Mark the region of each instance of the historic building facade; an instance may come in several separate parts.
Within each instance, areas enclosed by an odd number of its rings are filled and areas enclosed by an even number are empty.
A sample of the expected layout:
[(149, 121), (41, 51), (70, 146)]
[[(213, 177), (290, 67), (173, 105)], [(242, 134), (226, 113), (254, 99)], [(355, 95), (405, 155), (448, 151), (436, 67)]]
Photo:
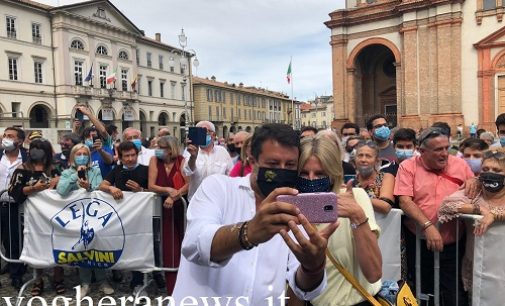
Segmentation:
[[(245, 86), (241, 83), (237, 84), (217, 81), (215, 77), (208, 79), (193, 76), (194, 114), (195, 122), (206, 120), (212, 121), (215, 124), (218, 137), (227, 137), (229, 132), (236, 132), (241, 130), (253, 132), (255, 128), (264, 123), (279, 123), (292, 124), (292, 103), (288, 96), (281, 93), (260, 88)], [(299, 123), (299, 117), (295, 117), (295, 129), (297, 121)], [(295, 110), (295, 115), (300, 113)]]
[(315, 97), (314, 100), (306, 102), (300, 106), (302, 126), (311, 126), (320, 129), (325, 129), (330, 128), (333, 121), (335, 117), (334, 108), (334, 102), (332, 96), (321, 96), (319, 97)]
[(140, 128), (145, 136), (154, 135), (160, 126), (169, 127), (174, 135), (180, 135), (182, 126), (191, 121), (191, 64), (192, 54), (161, 42), (161, 34), (156, 34), (155, 39), (149, 38), (111, 3), (105, 0), (100, 0), (56, 7), (51, 7), (27, 0), (6, 0), (0, 2), (1, 17), (0, 30), (0, 126), (21, 125), (27, 128), (68, 128), (75, 113), (75, 106), (79, 104), (88, 105), (94, 114), (107, 123), (113, 123), (121, 129), (131, 126)]
[(502, 21), (505, 10), (500, 0), (477, 0), (473, 1), (455, 0), (420, 1), (408, 0), (347, 0), (345, 9), (330, 12), (331, 19), (325, 23), (331, 30), (331, 37), (333, 80), (333, 91), (336, 119), (333, 124), (337, 127), (347, 121), (354, 121), (363, 125), (367, 117), (377, 113), (385, 113), (393, 124), (417, 128), (426, 127), (437, 121), (445, 121), (455, 128), (460, 122), (467, 126), (474, 122), (484, 128), (494, 130), (493, 124), (496, 116), (505, 110), (505, 32)]

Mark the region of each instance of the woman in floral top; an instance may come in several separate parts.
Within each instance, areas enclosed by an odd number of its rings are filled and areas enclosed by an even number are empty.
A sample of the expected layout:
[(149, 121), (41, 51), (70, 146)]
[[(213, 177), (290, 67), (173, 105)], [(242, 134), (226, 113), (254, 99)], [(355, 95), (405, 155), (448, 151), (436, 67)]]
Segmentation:
[(393, 194), (395, 177), (389, 173), (384, 173), (379, 170), (381, 164), (378, 155), (379, 151), (377, 146), (373, 141), (359, 142), (355, 148), (355, 163), (357, 175), (355, 180), (352, 181), (353, 187), (359, 187), (365, 189), (371, 199), (374, 211), (385, 214), (389, 213), (394, 203), (394, 196)]

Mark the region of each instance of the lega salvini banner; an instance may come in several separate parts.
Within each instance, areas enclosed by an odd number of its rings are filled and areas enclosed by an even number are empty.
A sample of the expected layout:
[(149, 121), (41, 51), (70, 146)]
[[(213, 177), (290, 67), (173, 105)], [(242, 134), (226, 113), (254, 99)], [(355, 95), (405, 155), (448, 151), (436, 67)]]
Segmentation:
[(114, 200), (111, 195), (100, 191), (88, 192), (81, 189), (70, 193), (67, 197), (63, 197), (53, 190), (47, 190), (28, 197), (24, 204), (24, 233), (23, 248), (20, 260), (36, 268), (44, 268), (60, 265), (65, 265), (89, 268), (148, 271), (154, 268), (153, 235), (152, 217), (155, 210), (155, 205), (161, 205), (158, 198), (153, 193), (145, 192), (134, 193), (126, 191), (122, 200)]

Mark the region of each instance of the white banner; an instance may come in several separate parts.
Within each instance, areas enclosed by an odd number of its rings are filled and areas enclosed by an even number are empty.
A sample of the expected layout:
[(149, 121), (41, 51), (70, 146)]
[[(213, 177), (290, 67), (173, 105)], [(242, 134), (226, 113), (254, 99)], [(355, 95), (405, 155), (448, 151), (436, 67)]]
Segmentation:
[(71, 193), (66, 197), (62, 197), (54, 190), (40, 192), (29, 197), (25, 202), (24, 227), (24, 246), (20, 259), (26, 263), (36, 268), (45, 268), (57, 265), (67, 265), (91, 268), (105, 268), (147, 271), (154, 267), (154, 260), (152, 226), (152, 218), (155, 206), (159, 204), (159, 199), (153, 193), (143, 192), (138, 193), (124, 192), (124, 199), (116, 201), (111, 195), (98, 191), (89, 193), (80, 189)]
[(505, 243), (505, 225), (501, 222), (495, 222), (488, 230), (485, 235), (479, 237), (475, 237), (474, 256), (473, 283), (473, 296), (472, 300), (473, 305), (488, 306), (503, 305), (505, 300), (505, 292), (503, 289), (505, 286), (505, 275), (503, 250)]
[(392, 280), (396, 281), (400, 279), (401, 275), (401, 248), (400, 244), (401, 222), (402, 211), (399, 209), (392, 209), (387, 216), (376, 212), (375, 216), (377, 224), (381, 227), (381, 233), (378, 242), (382, 255), (383, 270), (382, 280)]

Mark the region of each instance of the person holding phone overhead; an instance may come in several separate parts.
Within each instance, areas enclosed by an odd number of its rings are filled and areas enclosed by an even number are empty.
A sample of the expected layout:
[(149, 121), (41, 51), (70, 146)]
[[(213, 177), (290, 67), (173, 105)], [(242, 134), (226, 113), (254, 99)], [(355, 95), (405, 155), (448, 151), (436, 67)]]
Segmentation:
[[(339, 218), (339, 226), (328, 240), (328, 251), (346, 270), (352, 274), (371, 295), (375, 295), (381, 290), (382, 262), (381, 253), (378, 244), (379, 227), (376, 222), (371, 202), (363, 188), (351, 188), (350, 184), (346, 191), (342, 191), (343, 172), (341, 164), (341, 152), (339, 146), (323, 135), (319, 135), (314, 138), (302, 139), (298, 170), (297, 188), (300, 193), (333, 192), (338, 195), (337, 206), (337, 211)], [(328, 285), (325, 291), (318, 297), (310, 301), (314, 306), (339, 305), (368, 305), (366, 300), (344, 277), (333, 265), (330, 260), (326, 262), (326, 272), (328, 276)], [(303, 301), (297, 299), (291, 294), (289, 305), (304, 305)], [(319, 229), (324, 228), (325, 224), (315, 226)]]
[(189, 201), (200, 185), (203, 179), (213, 174), (223, 174), (228, 175), (233, 167), (232, 159), (226, 149), (221, 146), (215, 146), (213, 140), (215, 137), (215, 127), (213, 123), (209, 121), (199, 121), (196, 126), (198, 128), (206, 128), (205, 143), (194, 144), (191, 139), (188, 142), (187, 150), (189, 155), (185, 160), (183, 168), (183, 174), (190, 178), (188, 196)]
[[(12, 175), (8, 192), (11, 197), (18, 203), (23, 203), (29, 195), (48, 189), (54, 189), (58, 182), (59, 178), (59, 174), (52, 164), (53, 149), (50, 142), (43, 139), (35, 139), (30, 144), (27, 161), (18, 166)], [(59, 267), (54, 268), (53, 284), (56, 294), (60, 295), (65, 292), (65, 286), (63, 282), (63, 268)], [(31, 292), (32, 296), (39, 296), (43, 292), (44, 286), (42, 275), (42, 270), (37, 270), (37, 277), (32, 287)]]
[[(78, 144), (71, 148), (69, 156), (69, 168), (63, 171), (56, 188), (57, 192), (62, 196), (65, 197), (71, 192), (80, 188), (83, 188), (88, 191), (97, 190), (102, 181), (102, 177), (99, 169), (95, 167), (91, 167), (90, 150), (85, 144)], [(100, 290), (107, 295), (113, 294), (114, 290), (106, 279), (106, 270), (98, 269), (93, 269), (79, 268), (79, 275), (81, 286), (80, 290), (81, 296), (85, 296), (89, 293), (92, 276), (93, 271), (94, 272), (96, 281), (100, 284)]]

